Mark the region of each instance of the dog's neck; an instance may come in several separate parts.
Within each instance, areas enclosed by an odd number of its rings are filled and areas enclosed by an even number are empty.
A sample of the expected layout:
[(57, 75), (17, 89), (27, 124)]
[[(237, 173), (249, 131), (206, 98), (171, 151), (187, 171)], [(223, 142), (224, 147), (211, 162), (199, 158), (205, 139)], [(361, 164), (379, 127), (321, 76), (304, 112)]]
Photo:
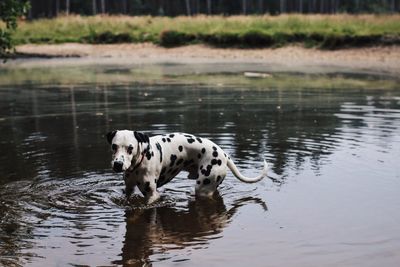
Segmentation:
[(137, 153), (136, 154), (133, 158), (131, 162), (131, 167), (126, 171), (128, 172), (132, 172), (138, 168), (140, 166), (144, 159), (145, 155), (151, 148), (150, 144), (149, 142), (146, 146), (146, 148), (142, 149), (142, 145), (138, 145)]

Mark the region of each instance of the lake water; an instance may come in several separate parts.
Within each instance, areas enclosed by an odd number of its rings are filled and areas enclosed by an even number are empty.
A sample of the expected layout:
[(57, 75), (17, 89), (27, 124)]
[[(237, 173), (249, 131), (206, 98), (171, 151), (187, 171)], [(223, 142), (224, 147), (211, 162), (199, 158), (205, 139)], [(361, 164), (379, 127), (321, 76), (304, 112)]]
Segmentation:
[[(235, 71), (224, 65), (156, 65), (152, 66), (90, 66), (45, 68), (1, 68), (0, 74), (0, 265), (47, 266), (87, 265), (166, 266), (400, 266), (400, 84), (398, 78), (380, 74), (331, 71), (327, 73), (297, 73), (273, 72), (271, 77), (260, 79), (245, 78), (242, 70), (252, 70), (251, 64)], [(152, 135), (177, 131), (190, 133), (213, 140), (233, 158), (244, 175), (253, 176), (259, 173), (264, 158), (270, 163), (269, 177), (256, 184), (242, 184), (230, 172), (214, 199), (196, 199), (193, 195), (195, 181), (186, 179), (184, 172), (160, 189), (162, 198), (156, 205), (146, 206), (137, 192), (127, 205), (124, 201), (122, 176), (110, 170), (111, 151), (103, 135), (112, 129), (130, 129), (144, 131)]]

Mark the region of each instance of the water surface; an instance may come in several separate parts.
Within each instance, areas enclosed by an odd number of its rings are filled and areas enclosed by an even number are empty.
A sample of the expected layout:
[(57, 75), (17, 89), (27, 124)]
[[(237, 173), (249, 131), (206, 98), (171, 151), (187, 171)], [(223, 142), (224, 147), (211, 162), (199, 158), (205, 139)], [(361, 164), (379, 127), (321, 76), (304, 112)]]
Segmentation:
[[(49, 266), (83, 265), (170, 266), (174, 265), (207, 266), (395, 266), (400, 262), (400, 164), (400, 90), (397, 78), (381, 75), (333, 72), (323, 74), (275, 73), (268, 79), (246, 79), (241, 72), (220, 72), (206, 66), (147, 66), (148, 73), (140, 67), (87, 66), (83, 68), (68, 68), (0, 69), (0, 244), (0, 265)], [(122, 176), (110, 170), (110, 151), (103, 134), (112, 129), (131, 129), (145, 131), (151, 135), (177, 131), (191, 133), (214, 140), (234, 159), (242, 173), (250, 177), (259, 173), (264, 157), (271, 165), (269, 178), (257, 184), (243, 184), (229, 173), (216, 196), (212, 200), (196, 199), (193, 195), (194, 183), (183, 173), (161, 189), (163, 199), (154, 206), (145, 206), (138, 191), (128, 204), (124, 201)]]

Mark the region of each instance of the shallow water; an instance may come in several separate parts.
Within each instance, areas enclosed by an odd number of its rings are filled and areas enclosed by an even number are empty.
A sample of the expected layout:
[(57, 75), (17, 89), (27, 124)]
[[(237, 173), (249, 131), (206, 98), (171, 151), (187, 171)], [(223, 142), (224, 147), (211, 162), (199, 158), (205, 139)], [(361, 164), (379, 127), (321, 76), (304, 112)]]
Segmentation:
[[(194, 266), (397, 266), (400, 261), (400, 163), (400, 93), (397, 78), (373, 75), (340, 73), (305, 75), (294, 73), (275, 73), (267, 80), (248, 80), (239, 73), (213, 73), (190, 71), (194, 66), (181, 67), (187, 72), (171, 77), (170, 66), (158, 67), (159, 76), (132, 75), (132, 69), (105, 67), (86, 67), (83, 79), (76, 82), (62, 75), (72, 71), (60, 68), (51, 70), (52, 77), (47, 69), (19, 70), (0, 69), (0, 163), (0, 265), (49, 266), (82, 265), (114, 265), (141, 266), (148, 263), (157, 266), (187, 265)], [(182, 173), (170, 183), (161, 188), (162, 200), (153, 206), (145, 206), (138, 191), (128, 203), (124, 201), (122, 176), (110, 170), (110, 150), (103, 135), (109, 130), (126, 128), (145, 131), (152, 135), (177, 131), (191, 133), (214, 140), (235, 160), (243, 175), (252, 176), (259, 173), (264, 157), (271, 165), (268, 179), (256, 184), (242, 184), (229, 173), (216, 196), (212, 200), (195, 199), (193, 195), (194, 183)]]

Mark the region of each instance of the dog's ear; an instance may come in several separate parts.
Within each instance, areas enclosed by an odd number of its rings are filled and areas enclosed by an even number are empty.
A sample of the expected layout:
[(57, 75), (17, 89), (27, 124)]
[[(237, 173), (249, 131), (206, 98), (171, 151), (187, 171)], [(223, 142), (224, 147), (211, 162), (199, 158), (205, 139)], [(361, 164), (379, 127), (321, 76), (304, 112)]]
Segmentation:
[(112, 141), (112, 140), (117, 132), (115, 129), (114, 131), (108, 132), (106, 135), (107, 140), (110, 145)]
[(148, 135), (135, 131), (134, 130), (134, 134), (135, 138), (139, 141), (137, 142), (145, 143), (149, 143), (149, 139)]

